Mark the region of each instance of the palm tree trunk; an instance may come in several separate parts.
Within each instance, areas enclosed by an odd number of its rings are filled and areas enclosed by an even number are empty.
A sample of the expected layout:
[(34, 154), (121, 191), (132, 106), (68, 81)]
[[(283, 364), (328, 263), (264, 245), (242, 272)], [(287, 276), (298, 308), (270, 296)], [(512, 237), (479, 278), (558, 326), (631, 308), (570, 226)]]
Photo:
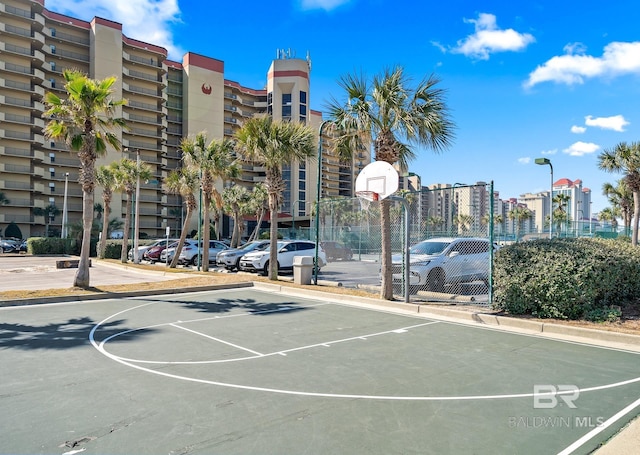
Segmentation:
[(209, 268), (209, 251), (210, 233), (209, 208), (211, 201), (210, 196), (205, 192), (204, 197), (203, 220), (202, 219), (203, 224), (202, 228), (203, 234), (201, 241), (202, 241), (202, 264), (201, 264), (203, 272), (207, 272)]
[(380, 298), (387, 300), (393, 300), (392, 273), (391, 244), (390, 221), (390, 202), (387, 198), (380, 202), (381, 208), (381, 277), (382, 275), (381, 291)]
[(176, 268), (177, 266), (178, 258), (186, 239), (187, 231), (192, 215), (192, 211), (187, 207), (184, 223), (182, 227), (181, 234), (180, 238), (169, 267), (172, 268)]
[(273, 193), (269, 193), (270, 225), (270, 244), (269, 267), (268, 278), (271, 280), (277, 280), (278, 278), (277, 244), (278, 240), (277, 208), (277, 194)]
[(125, 220), (125, 224), (123, 232), (123, 242), (121, 252), (121, 263), (127, 263), (128, 259), (128, 245), (129, 235), (131, 223), (131, 218), (132, 194), (127, 192), (126, 209)]
[(632, 245), (637, 247), (638, 241), (638, 233), (640, 217), (640, 191), (633, 191), (634, 207), (633, 221), (632, 240)]
[(93, 192), (89, 192), (83, 189), (83, 234), (82, 241), (79, 264), (74, 279), (74, 287), (87, 288), (90, 286), (90, 274), (89, 269), (91, 232), (93, 217)]
[(105, 255), (106, 242), (108, 233), (108, 225), (109, 227), (108, 221), (110, 214), (110, 204), (104, 200), (103, 218), (103, 222), (102, 233), (98, 250), (98, 256), (100, 259), (104, 259)]

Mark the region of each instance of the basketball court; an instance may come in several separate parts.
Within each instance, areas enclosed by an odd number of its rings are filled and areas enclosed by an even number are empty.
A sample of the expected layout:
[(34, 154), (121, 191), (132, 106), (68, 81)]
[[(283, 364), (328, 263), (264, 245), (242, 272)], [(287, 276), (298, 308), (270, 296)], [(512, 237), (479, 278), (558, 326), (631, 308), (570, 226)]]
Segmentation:
[(377, 454), (404, 453), (590, 453), (640, 412), (640, 352), (552, 339), (441, 320), (410, 313), (317, 297), (307, 298), (259, 287), (194, 293), (0, 309), (0, 361), (3, 366), (1, 375), (0, 453), (181, 453), (324, 453)]

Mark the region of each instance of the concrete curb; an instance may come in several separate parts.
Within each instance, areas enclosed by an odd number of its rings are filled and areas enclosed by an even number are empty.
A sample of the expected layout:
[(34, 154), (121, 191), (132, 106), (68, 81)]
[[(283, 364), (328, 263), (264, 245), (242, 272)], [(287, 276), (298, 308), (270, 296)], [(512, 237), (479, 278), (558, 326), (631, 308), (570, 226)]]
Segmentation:
[(162, 289), (119, 292), (109, 292), (68, 296), (42, 297), (38, 298), (18, 299), (0, 302), (0, 307), (23, 306), (42, 304), (75, 302), (134, 297), (173, 294), (218, 290), (252, 287), (254, 285), (250, 282), (244, 283), (235, 283), (211, 285), (169, 289)]

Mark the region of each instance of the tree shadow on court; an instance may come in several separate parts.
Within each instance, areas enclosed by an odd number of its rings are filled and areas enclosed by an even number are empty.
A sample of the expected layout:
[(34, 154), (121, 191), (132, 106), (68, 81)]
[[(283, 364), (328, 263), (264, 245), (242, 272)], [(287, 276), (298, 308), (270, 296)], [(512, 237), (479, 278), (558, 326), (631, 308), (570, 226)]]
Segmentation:
[[(90, 345), (89, 334), (97, 322), (87, 316), (56, 323), (51, 323), (40, 326), (15, 323), (0, 323), (0, 349), (43, 350), (58, 350), (82, 347)], [(153, 332), (153, 329), (133, 330), (123, 326), (124, 320), (118, 320), (102, 324), (96, 334), (98, 341), (105, 339), (114, 334), (128, 332), (124, 335), (116, 337), (112, 341), (129, 341), (133, 338), (138, 338)]]
[(304, 310), (309, 308), (300, 306), (294, 302), (262, 303), (250, 298), (242, 299), (221, 298), (211, 301), (197, 301), (171, 300), (171, 302), (180, 304), (189, 309), (207, 313), (227, 313), (233, 310), (244, 310), (250, 314), (259, 315), (265, 315), (290, 312)]

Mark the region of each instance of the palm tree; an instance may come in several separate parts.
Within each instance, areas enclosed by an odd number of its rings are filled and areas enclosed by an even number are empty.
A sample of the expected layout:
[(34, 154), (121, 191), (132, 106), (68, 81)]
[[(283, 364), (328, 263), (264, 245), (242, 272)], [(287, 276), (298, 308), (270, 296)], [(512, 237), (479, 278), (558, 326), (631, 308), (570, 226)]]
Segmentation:
[(98, 257), (103, 260), (108, 235), (109, 223), (106, 222), (109, 218), (112, 209), (110, 208), (114, 187), (116, 183), (114, 174), (115, 168), (113, 164), (109, 166), (103, 165), (98, 168), (96, 172), (96, 183), (101, 186), (103, 190), (102, 194), (103, 206), (101, 206), (103, 214), (102, 233), (98, 249)]
[(620, 216), (620, 207), (607, 207), (600, 212), (597, 219), (604, 221), (610, 221), (611, 223), (612, 230), (615, 231), (617, 230), (617, 217)]
[(195, 196), (199, 182), (199, 172), (191, 168), (183, 167), (170, 172), (164, 180), (164, 188), (167, 193), (180, 195), (183, 199), (186, 209), (186, 213), (178, 245), (175, 250), (170, 266), (170, 268), (176, 268), (178, 259), (186, 239), (187, 232), (193, 212), (197, 209), (197, 204)]
[(572, 199), (568, 195), (559, 193), (554, 196), (552, 200), (555, 206), (553, 213), (553, 220), (556, 226), (557, 232), (561, 232), (562, 225), (565, 224), (568, 228), (568, 224), (570, 221), (569, 216), (567, 212), (567, 203)]
[(258, 239), (260, 229), (264, 216), (268, 209), (268, 193), (266, 187), (261, 183), (257, 183), (253, 188), (251, 194), (249, 211), (256, 214), (256, 226), (249, 237), (249, 241)]
[(606, 149), (598, 156), (599, 168), (608, 172), (624, 173), (623, 179), (633, 195), (633, 211), (632, 232), (631, 241), (633, 246), (637, 246), (638, 240), (638, 231), (640, 219), (640, 142), (633, 142), (629, 144), (625, 142), (621, 142), (612, 149)]
[(122, 158), (120, 161), (111, 163), (113, 169), (114, 189), (127, 194), (125, 217), (125, 225), (123, 233), (123, 241), (121, 253), (121, 263), (128, 263), (128, 237), (131, 225), (131, 213), (132, 201), (138, 179), (143, 180), (147, 180), (151, 178), (153, 174), (150, 166), (141, 160), (138, 167), (138, 162), (127, 158)]
[(203, 197), (203, 243), (202, 266), (204, 271), (208, 271), (209, 257), (209, 251), (208, 247), (210, 238), (209, 219), (209, 208), (213, 200), (218, 210), (222, 209), (222, 197), (214, 185), (216, 180), (224, 181), (239, 177), (240, 169), (236, 162), (233, 145), (229, 140), (213, 140), (207, 144), (206, 133), (200, 132), (193, 138), (184, 138), (181, 143), (181, 148), (183, 152), (183, 158), (186, 165), (198, 170), (201, 177), (201, 186)]
[(473, 216), (466, 214), (459, 214), (454, 216), (453, 223), (458, 226), (458, 228), (462, 233), (466, 233), (470, 228), (474, 220)]
[(33, 214), (37, 216), (45, 216), (45, 236), (49, 238), (49, 226), (54, 217), (58, 215), (60, 211), (54, 204), (50, 204), (43, 208), (39, 207), (34, 207)]
[(532, 213), (527, 207), (517, 206), (508, 212), (508, 218), (513, 221), (515, 221), (515, 237), (516, 243), (519, 239), (521, 226), (523, 222), (528, 220), (532, 217)]
[(245, 159), (256, 162), (266, 168), (266, 175), (265, 184), (269, 198), (270, 222), (270, 259), (268, 267), (268, 276), (270, 280), (276, 280), (278, 268), (277, 259), (277, 215), (282, 202), (283, 191), (286, 187), (282, 177), (282, 166), (297, 160), (303, 160), (315, 154), (314, 131), (310, 128), (300, 123), (274, 120), (268, 116), (261, 116), (248, 119), (237, 133), (236, 138), (242, 154)]
[[(410, 87), (410, 81), (401, 67), (385, 70), (381, 76), (374, 77), (370, 85), (363, 76), (348, 75), (340, 79), (339, 84), (346, 94), (346, 101), (342, 104), (334, 99), (329, 104), (329, 116), (336, 126), (335, 148), (341, 156), (348, 157), (352, 151), (368, 146), (372, 141), (376, 160), (394, 164), (398, 163), (401, 168), (408, 168), (407, 163), (417, 156), (411, 147), (415, 145), (429, 148), (436, 152), (442, 151), (448, 148), (454, 135), (454, 126), (449, 117), (448, 109), (444, 101), (444, 91), (436, 87), (439, 82), (439, 78), (432, 76), (423, 80), (414, 88)], [(381, 299), (393, 299), (391, 262), (390, 215), (390, 201), (386, 199), (381, 202), (382, 255), (381, 262), (382, 276)]]
[(614, 209), (618, 209), (618, 211), (622, 217), (625, 228), (625, 235), (630, 235), (632, 219), (632, 214), (634, 210), (633, 195), (624, 179), (620, 179), (615, 187), (610, 183), (603, 183), (603, 193), (608, 199)]
[(223, 207), (225, 212), (229, 214), (234, 219), (234, 227), (230, 246), (234, 248), (238, 246), (240, 242), (242, 221), (242, 217), (246, 214), (250, 213), (250, 203), (251, 193), (244, 187), (237, 185), (235, 185), (225, 189), (222, 193)]
[(125, 119), (114, 117), (118, 107), (125, 104), (125, 100), (113, 100), (111, 96), (113, 92), (112, 87), (116, 81), (116, 77), (109, 77), (102, 80), (92, 80), (78, 70), (64, 70), (65, 88), (69, 97), (63, 100), (51, 92), (45, 93), (44, 102), (47, 108), (42, 116), (49, 119), (44, 131), (46, 137), (52, 139), (64, 139), (71, 150), (77, 151), (80, 161), (79, 182), (83, 192), (83, 231), (80, 258), (74, 281), (74, 286), (85, 288), (90, 287), (89, 262), (91, 232), (93, 217), (95, 178), (95, 163), (97, 158), (105, 153), (109, 145), (116, 149), (120, 147), (118, 136), (111, 130), (126, 127)]

